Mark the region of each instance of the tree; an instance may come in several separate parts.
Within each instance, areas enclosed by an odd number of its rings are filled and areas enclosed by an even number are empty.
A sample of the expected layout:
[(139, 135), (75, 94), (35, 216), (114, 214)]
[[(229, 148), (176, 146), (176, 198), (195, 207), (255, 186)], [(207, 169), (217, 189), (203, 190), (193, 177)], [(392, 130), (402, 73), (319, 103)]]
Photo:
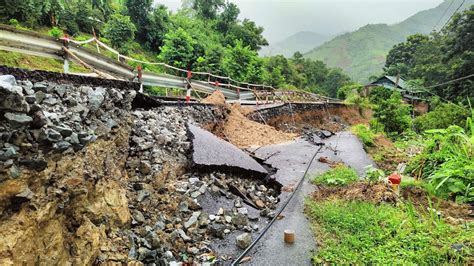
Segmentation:
[(386, 63), (384, 69), (385, 73), (389, 75), (396, 75), (399, 73), (404, 76), (408, 75), (409, 70), (413, 67), (414, 63), (414, 58), (418, 47), (424, 44), (429, 41), (429, 37), (425, 35), (421, 34), (416, 34), (408, 37), (406, 42), (401, 43), (396, 45), (392, 48), (387, 56)]
[(233, 47), (229, 45), (225, 50), (222, 66), (226, 74), (234, 79), (243, 81), (250, 77), (255, 78), (254, 73), (259, 70), (254, 66), (258, 65), (256, 61), (258, 57), (257, 53), (249, 47), (244, 45), (242, 41), (238, 40)]
[(390, 134), (400, 134), (411, 127), (410, 107), (407, 104), (403, 103), (401, 95), (399, 92), (393, 92), (389, 99), (381, 100), (377, 106), (374, 110), (374, 118), (383, 125), (386, 132)]
[(196, 43), (194, 39), (182, 28), (178, 28), (177, 30), (168, 32), (165, 36), (164, 44), (161, 49), (161, 52), (158, 58), (163, 61), (176, 67), (187, 69), (191, 69), (194, 63), (194, 47)]
[(118, 48), (124, 47), (127, 44), (133, 40), (135, 35), (136, 29), (135, 25), (131, 21), (129, 16), (124, 16), (119, 14), (115, 14), (111, 16), (109, 21), (105, 24), (104, 29), (104, 33), (106, 38), (110, 40), (113, 47)]
[(240, 13), (240, 10), (237, 5), (233, 3), (227, 2), (225, 4), (223, 12), (219, 15), (218, 19), (217, 30), (222, 33), (225, 34), (230, 30), (233, 25), (237, 24), (238, 20), (238, 17)]
[(156, 51), (159, 51), (160, 47), (162, 46), (164, 41), (165, 35), (168, 31), (168, 28), (170, 23), (170, 19), (168, 11), (166, 6), (161, 5), (154, 9), (149, 18), (148, 24), (145, 27), (146, 29), (144, 33), (145, 42), (145, 46), (149, 49)]
[(218, 15), (218, 13), (225, 5), (225, 1), (223, 0), (194, 0), (192, 3), (192, 8), (196, 11), (198, 16), (201, 18), (210, 20), (212, 19), (216, 19)]
[(265, 28), (257, 26), (254, 22), (245, 18), (241, 25), (237, 24), (233, 25), (226, 37), (226, 44), (231, 45), (237, 40), (241, 40), (244, 46), (249, 46), (252, 50), (257, 51), (263, 46), (268, 46), (268, 41), (262, 36), (264, 29)]
[(149, 28), (147, 27), (150, 23), (149, 15), (152, 10), (152, 0), (126, 0), (125, 5), (127, 10), (127, 14), (131, 19), (136, 26), (137, 30), (137, 39), (143, 43), (147, 42), (147, 31)]
[(335, 69), (331, 69), (326, 77), (323, 87), (324, 89), (330, 97), (336, 97), (338, 89), (342, 87), (350, 82), (350, 78), (345, 74), (344, 74), (342, 70), (337, 68)]

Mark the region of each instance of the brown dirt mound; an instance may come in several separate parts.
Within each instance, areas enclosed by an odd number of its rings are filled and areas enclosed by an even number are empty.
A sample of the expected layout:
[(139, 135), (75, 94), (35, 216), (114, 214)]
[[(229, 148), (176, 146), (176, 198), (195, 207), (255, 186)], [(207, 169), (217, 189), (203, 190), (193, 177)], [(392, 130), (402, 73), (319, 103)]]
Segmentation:
[[(360, 182), (344, 187), (321, 187), (311, 195), (312, 199), (319, 201), (340, 199), (350, 201), (367, 201), (375, 204), (386, 203), (395, 204), (400, 200), (413, 203), (417, 209), (423, 212), (427, 211), (430, 205), (427, 192), (417, 187), (410, 187), (402, 188), (401, 194), (401, 198), (394, 193), (392, 189), (388, 185), (383, 183), (371, 184)], [(441, 212), (448, 222), (453, 223), (457, 223), (463, 220), (471, 221), (474, 220), (474, 214), (469, 205), (463, 205), (433, 197), (430, 197), (432, 208)]]
[(225, 105), (225, 97), (223, 93), (219, 90), (217, 90), (209, 96), (201, 101), (201, 103), (207, 104), (224, 105)]
[(202, 103), (221, 105), (228, 110), (229, 114), (226, 121), (218, 128), (214, 128), (213, 133), (227, 140), (239, 148), (245, 148), (253, 146), (261, 146), (281, 143), (293, 140), (298, 136), (295, 134), (291, 134), (279, 131), (273, 127), (249, 120), (244, 114), (251, 112), (251, 108), (242, 107), (238, 104), (231, 105), (225, 104), (225, 98), (221, 91), (217, 91), (202, 101)]
[(295, 139), (297, 135), (280, 131), (270, 126), (258, 123), (250, 120), (241, 113), (238, 108), (230, 107), (231, 111), (228, 120), (224, 126), (224, 133), (228, 140), (235, 145), (242, 148), (253, 146), (262, 146), (286, 142)]

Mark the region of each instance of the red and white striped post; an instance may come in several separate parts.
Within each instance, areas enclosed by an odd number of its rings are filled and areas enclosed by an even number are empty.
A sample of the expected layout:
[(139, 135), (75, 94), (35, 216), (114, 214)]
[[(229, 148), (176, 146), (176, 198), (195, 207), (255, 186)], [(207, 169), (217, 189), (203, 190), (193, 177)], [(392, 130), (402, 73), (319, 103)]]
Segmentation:
[(188, 70), (187, 73), (187, 87), (188, 87), (186, 95), (186, 103), (188, 103), (189, 104), (191, 100), (191, 96), (192, 88), (190, 85), (190, 80), (192, 77), (192, 71)]

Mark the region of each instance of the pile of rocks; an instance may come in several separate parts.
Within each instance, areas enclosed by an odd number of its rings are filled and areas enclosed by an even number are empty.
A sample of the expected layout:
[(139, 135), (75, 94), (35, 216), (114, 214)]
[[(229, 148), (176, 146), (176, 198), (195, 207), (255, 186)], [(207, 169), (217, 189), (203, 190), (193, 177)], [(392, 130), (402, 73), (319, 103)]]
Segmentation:
[(131, 107), (131, 103), (136, 94), (136, 91), (122, 91), (112, 88), (77, 86), (69, 84), (59, 84), (51, 82), (44, 82), (16, 81), (12, 75), (0, 76), (0, 172), (4, 178), (18, 176), (21, 167), (39, 171), (44, 170), (47, 166), (45, 154), (61, 154), (72, 153), (81, 149), (99, 136), (105, 135), (116, 128), (128, 114)]
[[(226, 112), (218, 107), (200, 106), (178, 107), (162, 107), (151, 110), (134, 110), (132, 114), (134, 118), (134, 125), (130, 139), (130, 148), (127, 169), (129, 177), (129, 185), (127, 195), (133, 219), (130, 230), (123, 231), (123, 238), (128, 238), (129, 259), (145, 263), (166, 264), (173, 261), (207, 261), (212, 259), (212, 239), (233, 238), (228, 240), (229, 245), (238, 245), (244, 248), (248, 236), (240, 237), (238, 242), (231, 232), (255, 233), (259, 228), (262, 219), (268, 219), (274, 216), (274, 210), (278, 202), (279, 188), (268, 184), (261, 180), (246, 178), (236, 175), (221, 173), (206, 173), (192, 171), (190, 163), (191, 145), (186, 130), (186, 122), (202, 125), (214, 125), (225, 120)], [(226, 205), (219, 206), (213, 203), (221, 201), (226, 202)]]

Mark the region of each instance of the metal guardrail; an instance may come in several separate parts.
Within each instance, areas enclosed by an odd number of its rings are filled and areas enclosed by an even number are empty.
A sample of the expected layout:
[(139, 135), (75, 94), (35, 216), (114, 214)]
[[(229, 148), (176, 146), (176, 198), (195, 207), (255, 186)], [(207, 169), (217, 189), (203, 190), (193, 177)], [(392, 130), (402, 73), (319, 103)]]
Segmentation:
[[(137, 74), (132, 67), (119, 61), (112, 59), (92, 50), (84, 48), (78, 44), (36, 33), (19, 29), (9, 26), (0, 24), (0, 50), (15, 52), (37, 56), (65, 60), (65, 65), (68, 60), (75, 60), (90, 67), (99, 74), (104, 73), (106, 78), (113, 78), (131, 81), (137, 80)], [(184, 90), (190, 87), (194, 90), (203, 93), (210, 94), (219, 89), (229, 101), (243, 100), (261, 102), (288, 100), (293, 98), (304, 99), (304, 101), (321, 102), (341, 102), (338, 100), (318, 95), (299, 91), (291, 91), (275, 90), (272, 86), (259, 85), (237, 82), (228, 77), (222, 77), (207, 73), (194, 73), (198, 75), (208, 75), (209, 81), (204, 81), (163, 74), (144, 72), (141, 77), (141, 82), (143, 85), (167, 88), (183, 89)], [(229, 81), (226, 83), (211, 82), (210, 77)], [(240, 86), (232, 84), (232, 82), (239, 84)], [(162, 64), (166, 67), (176, 68)], [(186, 70), (177, 69), (182, 72)], [(123, 56), (119, 55), (119, 57), (126, 58)], [(254, 86), (252, 90), (250, 86)]]

